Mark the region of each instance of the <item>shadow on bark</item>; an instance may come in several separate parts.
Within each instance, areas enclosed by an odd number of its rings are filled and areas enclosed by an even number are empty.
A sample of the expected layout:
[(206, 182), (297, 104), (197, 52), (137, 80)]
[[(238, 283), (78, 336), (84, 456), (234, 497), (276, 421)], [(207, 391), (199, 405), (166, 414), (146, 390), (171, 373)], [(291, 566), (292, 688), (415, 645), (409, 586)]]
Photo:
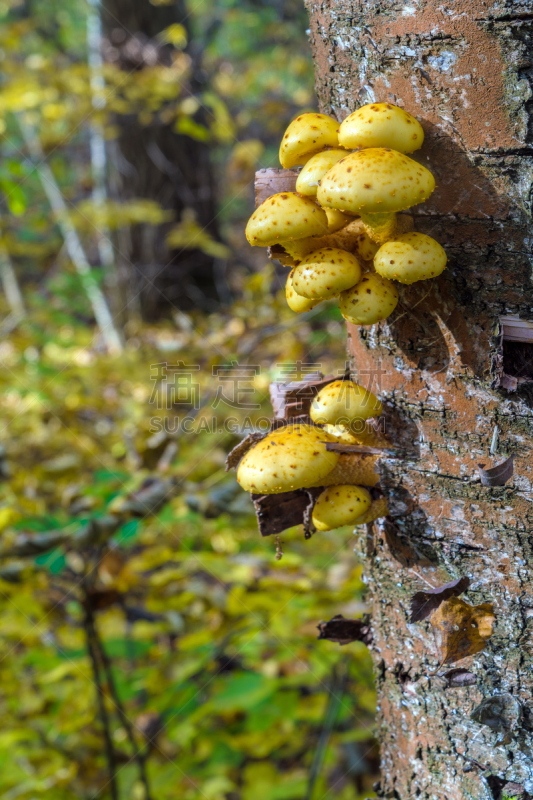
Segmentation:
[[(497, 350), (494, 335), (500, 315), (506, 313), (518, 314), (523, 319), (531, 319), (530, 304), (524, 304), (524, 287), (532, 285), (531, 269), (523, 238), (524, 210), (512, 198), (499, 192), (489, 169), (477, 167), (473, 156), (429, 123), (423, 123), (428, 135), (420, 154), (412, 154), (413, 158), (431, 170), (435, 176), (436, 188), (428, 203), (412, 209), (415, 219), (415, 230), (432, 236), (442, 244), (448, 255), (447, 268), (439, 278), (400, 287), (400, 302), (388, 321), (391, 343), (404, 354), (410, 368), (436, 374), (449, 369), (470, 371), (476, 378), (487, 379), (491, 369), (491, 359)], [(517, 375), (529, 370), (529, 354), (526, 365), (522, 353)], [(508, 170), (513, 171), (513, 165), (508, 159)], [(508, 270), (511, 257), (513, 268)]]

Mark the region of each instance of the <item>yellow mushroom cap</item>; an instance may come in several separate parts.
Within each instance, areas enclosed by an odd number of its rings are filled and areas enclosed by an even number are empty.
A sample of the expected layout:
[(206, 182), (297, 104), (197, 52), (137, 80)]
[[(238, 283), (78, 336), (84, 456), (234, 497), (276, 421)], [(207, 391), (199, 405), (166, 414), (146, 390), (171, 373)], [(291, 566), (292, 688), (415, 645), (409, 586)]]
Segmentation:
[(312, 309), (320, 302), (318, 299), (312, 300), (306, 298), (300, 295), (294, 290), (293, 283), (293, 279), (294, 269), (288, 276), (286, 284), (286, 297), (289, 308), (296, 313), (303, 313)]
[(312, 402), (310, 410), (311, 419), (317, 424), (338, 425), (344, 425), (349, 426), (353, 420), (364, 420), (380, 415), (382, 411), (382, 405), (378, 398), (370, 391), (352, 381), (343, 381), (339, 380), (329, 384), (320, 390)]
[(336, 296), (341, 292), (357, 284), (361, 276), (361, 268), (356, 257), (350, 253), (338, 248), (326, 247), (318, 250), (303, 258), (300, 264), (295, 268), (292, 281), (295, 291), (304, 297), (311, 299), (325, 299)]
[(359, 441), (349, 428), (342, 425), (338, 426), (331, 424), (324, 424), (323, 426), (324, 430), (331, 434), (339, 442), (355, 445), (360, 443)]
[(328, 172), (331, 167), (348, 154), (346, 150), (340, 149), (331, 149), (316, 154), (308, 160), (299, 175), (296, 182), (296, 191), (302, 195), (315, 197), (322, 177)]
[(395, 280), (405, 284), (411, 284), (417, 281), (432, 278), (441, 274), (445, 268), (447, 260), (446, 253), (440, 244), (430, 236), (420, 233), (412, 232), (397, 236), (393, 241), (389, 241), (382, 245), (375, 256), (374, 263), (377, 272), (384, 277)]
[(346, 148), (375, 148), (382, 147), (391, 148), (402, 153), (410, 153), (420, 148), (424, 140), (424, 132), (419, 122), (410, 114), (397, 106), (387, 103), (373, 103), (360, 108), (345, 119), (339, 128), (339, 144)]
[(368, 511), (372, 502), (370, 493), (364, 487), (349, 485), (337, 485), (324, 490), (318, 497), (313, 508), (312, 521), (317, 530), (322, 531), (331, 530), (352, 523)]
[(348, 155), (332, 167), (323, 178), (317, 192), (317, 198), (322, 207), (330, 207), (350, 213), (389, 213), (403, 210), (426, 200), (435, 189), (435, 181), (431, 172), (407, 156), (392, 149), (380, 148), (368, 148)]
[(253, 246), (271, 246), (280, 242), (327, 234), (327, 218), (323, 209), (310, 199), (302, 197), (292, 192), (284, 192), (273, 195), (265, 200), (254, 212), (250, 218), (246, 227), (246, 236), (249, 243)]
[(368, 422), (362, 419), (357, 419), (349, 422), (349, 427), (344, 425), (338, 425), (324, 424), (324, 430), (334, 436), (338, 442), (355, 445), (382, 446), (385, 442)]
[(328, 222), (328, 232), (331, 233), (338, 231), (353, 221), (353, 217), (342, 212), (336, 209), (324, 208)]
[(339, 459), (339, 454), (326, 451), (325, 442), (335, 442), (335, 437), (311, 425), (298, 424), (277, 429), (269, 434), (246, 453), (239, 464), (237, 472), (237, 480), (245, 490), (255, 493), (274, 494), (317, 485), (332, 471)]
[(354, 324), (363, 325), (371, 325), (388, 317), (398, 303), (398, 292), (394, 283), (374, 273), (365, 273), (359, 283), (354, 287), (341, 293), (339, 297), (339, 308), (343, 317)]
[(339, 123), (327, 115), (316, 113), (306, 113), (300, 115), (290, 123), (282, 139), (279, 153), (279, 157), (282, 167), (287, 168), (305, 164), (311, 156), (327, 147), (338, 147), (338, 133)]

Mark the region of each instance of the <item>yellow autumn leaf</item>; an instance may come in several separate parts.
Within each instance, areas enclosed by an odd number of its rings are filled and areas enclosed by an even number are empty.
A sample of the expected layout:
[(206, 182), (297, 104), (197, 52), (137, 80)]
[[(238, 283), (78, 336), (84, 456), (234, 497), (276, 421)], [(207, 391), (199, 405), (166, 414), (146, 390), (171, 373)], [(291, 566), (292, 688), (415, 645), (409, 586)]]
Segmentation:
[(20, 514), (13, 508), (8, 506), (0, 508), (0, 531), (2, 531), (8, 526), (12, 524), (20, 518)]
[(222, 259), (228, 258), (230, 254), (229, 248), (221, 242), (216, 241), (206, 229), (201, 227), (197, 221), (195, 212), (191, 209), (185, 209), (179, 224), (172, 228), (167, 237), (167, 244), (171, 247), (178, 249), (198, 249), (210, 256)]
[(492, 634), (495, 620), (494, 609), (492, 603), (484, 603), (473, 607), (458, 597), (453, 597), (442, 603), (429, 620), (436, 634), (439, 653), (440, 664), (452, 663), (479, 652), (485, 648), (488, 640)]

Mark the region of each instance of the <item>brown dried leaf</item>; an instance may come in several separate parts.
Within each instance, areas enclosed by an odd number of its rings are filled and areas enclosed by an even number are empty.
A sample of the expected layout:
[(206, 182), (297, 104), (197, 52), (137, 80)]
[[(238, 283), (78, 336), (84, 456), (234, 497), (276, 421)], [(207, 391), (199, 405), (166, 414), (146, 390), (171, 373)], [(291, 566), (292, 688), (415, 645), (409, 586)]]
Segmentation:
[(455, 668), (448, 671), (442, 676), (447, 681), (447, 688), (460, 688), (468, 686), (473, 686), (477, 684), (477, 677), (475, 674), (464, 668)]
[(365, 645), (370, 645), (372, 641), (372, 632), (368, 623), (361, 619), (346, 619), (340, 613), (327, 622), (321, 622), (318, 626), (319, 634), (318, 639), (324, 639), (344, 645), (356, 641), (362, 641)]
[(482, 484), (489, 487), (504, 486), (510, 479), (513, 475), (514, 469), (514, 455), (511, 455), (510, 457), (500, 464), (494, 467), (488, 469), (484, 469), (485, 464), (478, 464), (478, 467)]
[(275, 418), (291, 418), (302, 415), (309, 415), (310, 406), (313, 399), (323, 387), (340, 378), (333, 376), (324, 377), (322, 373), (318, 371), (307, 375), (301, 381), (281, 382), (274, 382), (269, 385), (270, 398)]
[(485, 648), (487, 641), (492, 634), (495, 620), (494, 609), (492, 603), (485, 603), (475, 606), (470, 605), (458, 597), (452, 597), (442, 603), (432, 616), (430, 621), (436, 635), (441, 665), (452, 663), (479, 652)]
[(288, 528), (305, 523), (306, 513), (313, 504), (316, 497), (322, 491), (322, 487), (313, 487), (312, 489), (300, 490), (270, 495), (251, 495), (255, 507), (259, 530), (263, 537), (280, 533)]
[(256, 172), (255, 177), (255, 195), (256, 207), (274, 194), (285, 192), (291, 192), (295, 191), (297, 177), (299, 173), (298, 169), (265, 168)]
[(421, 621), (429, 617), (440, 605), (444, 601), (454, 596), (458, 596), (468, 589), (471, 580), (467, 577), (463, 577), (456, 580), (436, 588), (429, 590), (416, 592), (411, 599), (411, 611), (410, 622), (412, 623)]
[(226, 459), (226, 471), (237, 467), (240, 461), (249, 449), (258, 441), (264, 437), (264, 434), (258, 432), (256, 433), (251, 433), (248, 435), (238, 444), (231, 450)]

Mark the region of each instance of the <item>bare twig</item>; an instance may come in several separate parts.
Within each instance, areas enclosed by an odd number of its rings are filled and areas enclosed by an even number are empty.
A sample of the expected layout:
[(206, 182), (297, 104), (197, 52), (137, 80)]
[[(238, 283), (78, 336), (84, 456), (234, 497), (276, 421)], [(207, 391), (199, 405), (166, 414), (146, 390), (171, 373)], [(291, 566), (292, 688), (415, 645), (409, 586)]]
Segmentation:
[(304, 800), (312, 800), (314, 791), (327, 750), (330, 738), (335, 726), (349, 677), (349, 663), (347, 659), (339, 668), (333, 670), (331, 683), (329, 689), (329, 696), (321, 731), (310, 769), (307, 788)]
[(97, 637), (93, 613), (87, 601), (84, 622), (84, 627), (86, 635), (88, 652), (90, 658), (96, 692), (100, 718), (102, 723), (108, 767), (110, 792), (112, 800), (119, 800), (119, 795), (117, 777), (117, 761), (111, 733), (110, 717), (106, 708), (96, 643)]
[(134, 728), (125, 711), (122, 701), (119, 696), (113, 674), (111, 662), (98, 632), (96, 625), (93, 626), (94, 636), (94, 643), (100, 658), (104, 671), (110, 694), (112, 698), (121, 722), (126, 732), (132, 751), (132, 755), (138, 766), (140, 779), (144, 787), (144, 800), (152, 800), (146, 768), (146, 761), (147, 753), (140, 750), (135, 739)]

